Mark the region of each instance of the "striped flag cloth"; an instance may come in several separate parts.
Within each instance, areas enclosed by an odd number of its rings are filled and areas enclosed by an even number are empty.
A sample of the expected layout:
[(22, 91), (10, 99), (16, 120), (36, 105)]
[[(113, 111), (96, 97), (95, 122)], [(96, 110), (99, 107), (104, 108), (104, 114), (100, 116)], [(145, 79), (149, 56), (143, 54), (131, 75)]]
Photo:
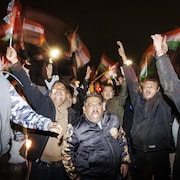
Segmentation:
[(65, 34), (68, 40), (70, 45), (71, 53), (73, 53), (74, 51), (75, 55), (76, 65), (77, 69), (84, 67), (90, 60), (91, 56), (89, 51), (87, 47), (84, 43), (80, 38), (76, 31), (78, 30), (69, 30), (71, 31), (67, 31)]
[(23, 36), (24, 42), (27, 42), (38, 46), (42, 45), (45, 41), (45, 39), (44, 26), (37, 22), (30, 20), (26, 18), (24, 18), (23, 23)]
[(104, 52), (101, 57), (101, 60), (99, 65), (96, 71), (96, 80), (100, 79), (101, 83), (102, 82), (115, 78), (117, 70), (118, 64), (119, 63), (115, 63), (108, 57), (107, 56)]
[[(141, 64), (141, 68), (139, 76), (139, 79), (140, 83), (142, 82), (144, 78), (153, 76), (154, 77), (157, 75), (155, 63), (155, 53), (153, 47), (153, 45), (151, 44), (144, 53), (142, 57)], [(179, 65), (178, 65), (179, 63), (176, 64), (178, 57), (180, 53), (179, 48), (180, 50), (180, 28), (177, 28), (173, 30), (165, 33), (161, 35), (168, 37), (167, 38), (168, 51), (167, 53), (169, 56), (173, 65), (174, 65), (175, 69), (180, 69)]]
[(16, 6), (14, 6), (15, 4), (15, 0), (11, 0), (8, 4), (7, 10), (7, 14), (6, 15), (3, 19), (6, 24), (3, 25), (3, 28), (5, 36), (2, 39), (2, 40), (7, 41), (10, 39), (12, 39), (12, 38), (14, 27), (15, 20), (16, 16), (17, 10)]

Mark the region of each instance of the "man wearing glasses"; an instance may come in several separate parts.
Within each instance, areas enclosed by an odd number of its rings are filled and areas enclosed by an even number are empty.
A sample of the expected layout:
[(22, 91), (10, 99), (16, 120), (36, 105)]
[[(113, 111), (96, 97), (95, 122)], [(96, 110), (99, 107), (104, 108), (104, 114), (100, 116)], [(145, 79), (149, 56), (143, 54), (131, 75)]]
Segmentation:
[(70, 178), (72, 179), (89, 180), (87, 179), (96, 180), (115, 180), (122, 175), (124, 177), (126, 176), (128, 169), (128, 165), (130, 161), (126, 138), (123, 130), (116, 115), (109, 112), (103, 110), (103, 99), (101, 95), (96, 93), (87, 95), (84, 100), (83, 115), (78, 119), (71, 124), (69, 124), (66, 135), (64, 139), (63, 146), (62, 157), (64, 166)]

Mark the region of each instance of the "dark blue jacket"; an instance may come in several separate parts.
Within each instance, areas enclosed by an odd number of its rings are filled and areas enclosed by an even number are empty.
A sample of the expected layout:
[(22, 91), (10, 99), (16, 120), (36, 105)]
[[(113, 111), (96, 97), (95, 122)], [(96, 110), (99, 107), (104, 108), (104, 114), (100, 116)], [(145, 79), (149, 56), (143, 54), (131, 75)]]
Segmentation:
[(109, 112), (105, 112), (101, 122), (102, 124), (102, 130), (99, 125), (90, 121), (83, 115), (72, 124), (73, 125), (69, 124), (67, 134), (64, 140), (63, 149), (65, 150), (62, 152), (63, 164), (72, 180), (73, 179), (78, 176), (83, 177), (103, 177), (108, 177), (112, 179), (120, 172), (120, 166), (123, 162), (125, 164), (130, 162), (126, 138), (125, 139), (125, 134), (121, 127), (119, 123), (118, 117), (116, 115)]

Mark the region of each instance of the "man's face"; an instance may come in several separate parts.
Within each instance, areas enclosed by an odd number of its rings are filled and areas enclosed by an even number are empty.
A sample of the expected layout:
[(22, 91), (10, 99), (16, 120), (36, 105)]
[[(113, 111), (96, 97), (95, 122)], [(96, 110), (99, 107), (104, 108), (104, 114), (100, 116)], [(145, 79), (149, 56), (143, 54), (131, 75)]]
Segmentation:
[(110, 86), (105, 86), (103, 89), (102, 95), (105, 101), (110, 99), (113, 98), (114, 94), (113, 88)]
[(87, 119), (92, 122), (96, 123), (101, 120), (101, 119), (103, 115), (103, 107), (101, 99), (98, 97), (91, 97), (87, 98), (85, 105), (83, 107), (83, 111)]
[(66, 101), (67, 95), (66, 96), (67, 90), (64, 84), (60, 82), (59, 82), (55, 84), (52, 88), (50, 92), (50, 96), (55, 105), (56, 106), (60, 106)]
[(158, 83), (157, 82), (146, 80), (148, 81), (145, 81), (142, 85), (142, 91), (143, 97), (147, 100), (149, 100), (151, 98), (158, 92), (159, 88)]

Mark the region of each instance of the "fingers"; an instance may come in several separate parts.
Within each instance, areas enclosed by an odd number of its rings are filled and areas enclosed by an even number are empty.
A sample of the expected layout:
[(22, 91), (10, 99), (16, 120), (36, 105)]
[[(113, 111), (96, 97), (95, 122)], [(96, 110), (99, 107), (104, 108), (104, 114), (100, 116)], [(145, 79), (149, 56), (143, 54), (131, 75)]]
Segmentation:
[[(151, 38), (154, 40), (159, 40), (157, 39), (161, 40), (159, 39), (163, 40), (163, 36), (160, 34), (153, 34), (155, 35), (151, 35)], [(165, 39), (166, 41), (166, 38)]]
[(120, 169), (121, 173), (123, 176), (124, 178), (127, 174), (128, 170), (128, 165), (126, 164), (122, 164)]
[(122, 45), (121, 41), (117, 41), (117, 45), (122, 46)]
[(117, 45), (119, 45), (119, 47), (118, 51), (120, 51), (124, 52), (124, 48), (122, 43), (120, 42), (122, 41), (117, 41)]
[(18, 61), (17, 56), (16, 50), (14, 48), (10, 47), (8, 47), (6, 53), (6, 58), (12, 63), (16, 63)]
[(63, 130), (61, 126), (62, 125), (60, 125), (56, 123), (54, 123), (52, 122), (49, 127), (49, 130), (52, 132), (54, 132), (58, 134), (57, 138), (60, 139), (61, 139), (63, 131)]

